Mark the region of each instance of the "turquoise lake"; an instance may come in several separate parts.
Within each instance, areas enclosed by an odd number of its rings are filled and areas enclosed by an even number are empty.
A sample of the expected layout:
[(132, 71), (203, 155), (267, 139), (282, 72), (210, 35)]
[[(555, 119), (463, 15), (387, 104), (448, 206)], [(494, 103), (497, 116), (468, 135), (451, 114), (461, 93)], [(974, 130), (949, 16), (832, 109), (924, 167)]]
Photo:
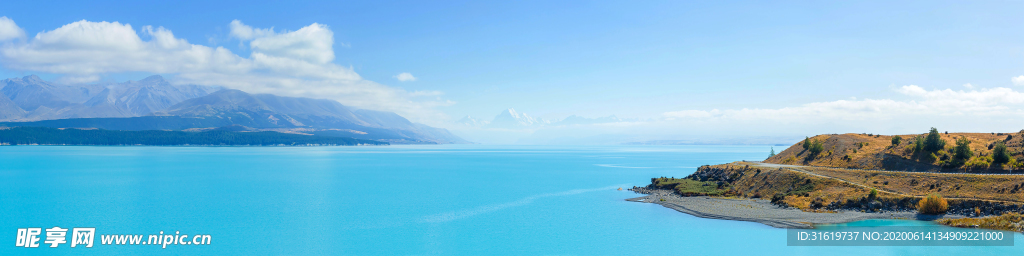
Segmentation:
[[(0, 146), (0, 242), (0, 255), (479, 255), (912, 255), (1019, 254), (1024, 251), (1019, 232), (1014, 247), (786, 247), (786, 231), (756, 223), (696, 218), (658, 205), (627, 202), (622, 199), (640, 196), (624, 189), (648, 184), (652, 176), (683, 177), (694, 171), (696, 166), (766, 158), (769, 146), (516, 146), (450, 145), (442, 146), (334, 147), (98, 147)], [(94, 248), (70, 248), (68, 243), (52, 249), (40, 239), (40, 248), (15, 248), (17, 228), (53, 228), (96, 227)], [(100, 245), (100, 234), (155, 234), (160, 233), (209, 234), (213, 240), (207, 245)], [(849, 224), (859, 226), (923, 225), (936, 230), (959, 230), (919, 221), (873, 220)]]

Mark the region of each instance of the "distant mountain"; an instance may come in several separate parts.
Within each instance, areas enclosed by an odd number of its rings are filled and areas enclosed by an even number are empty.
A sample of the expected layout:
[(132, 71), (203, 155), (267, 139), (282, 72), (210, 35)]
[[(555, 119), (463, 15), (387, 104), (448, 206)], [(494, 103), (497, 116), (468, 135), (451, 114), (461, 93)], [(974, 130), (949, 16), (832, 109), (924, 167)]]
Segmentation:
[(52, 84), (33, 75), (20, 78), (0, 80), (0, 126), (25, 126), (63, 128), (97, 128), (111, 130), (206, 130), (221, 128), (236, 130), (240, 127), (253, 131), (272, 131), (387, 141), (394, 143), (469, 143), (446, 130), (412, 122), (394, 113), (351, 108), (332, 100), (284, 97), (267, 94), (252, 95), (238, 90), (221, 90), (215, 87), (192, 85), (172, 85), (160, 76), (151, 76), (141, 80), (107, 84), (67, 85)]
[(524, 113), (518, 113), (513, 108), (509, 108), (498, 115), (486, 126), (494, 128), (520, 128), (543, 125), (544, 124), (549, 124), (550, 122), (543, 119), (532, 117)]
[(131, 81), (107, 88), (102, 94), (106, 93), (105, 102), (112, 105), (121, 106), (133, 115), (147, 115), (151, 113), (163, 110), (173, 105), (189, 99), (205, 96), (219, 89), (213, 87), (194, 85), (172, 85), (160, 76), (152, 76), (138, 81)]
[(457, 121), (456, 120), (456, 124), (467, 126), (478, 126), (488, 124), (486, 123), (490, 123), (486, 121), (481, 121), (474, 118), (468, 115)]
[(371, 138), (394, 142), (464, 143), (468, 142), (445, 130), (411, 122), (395, 113), (351, 108), (332, 100), (286, 97), (267, 94), (249, 94), (241, 91), (226, 89), (205, 96), (184, 101), (153, 115), (225, 120), (226, 124), (265, 129), (272, 128), (294, 128), (313, 129), (307, 132), (314, 134), (345, 136), (360, 138)]
[(576, 115), (572, 115), (560, 121), (553, 121), (532, 117), (525, 113), (518, 113), (514, 108), (509, 108), (496, 116), (492, 121), (483, 121), (467, 116), (455, 122), (458, 125), (472, 127), (511, 129), (538, 128), (544, 126), (590, 125), (595, 124), (625, 122), (635, 122), (640, 120), (633, 118), (631, 119), (619, 118), (613, 115), (605, 117), (595, 118), (588, 118)]
[(204, 96), (218, 89), (217, 88), (197, 85), (172, 85), (159, 76), (152, 76), (142, 80), (113, 84), (58, 85), (47, 82), (34, 75), (21, 78), (13, 78), (0, 81), (0, 91), (7, 100), (0, 99), (0, 121), (30, 121), (75, 118), (116, 117), (131, 117), (147, 115), (188, 99)]
[(0, 120), (9, 120), (19, 118), (25, 115), (26, 113), (24, 110), (17, 106), (17, 104), (8, 98), (6, 95), (0, 94)]

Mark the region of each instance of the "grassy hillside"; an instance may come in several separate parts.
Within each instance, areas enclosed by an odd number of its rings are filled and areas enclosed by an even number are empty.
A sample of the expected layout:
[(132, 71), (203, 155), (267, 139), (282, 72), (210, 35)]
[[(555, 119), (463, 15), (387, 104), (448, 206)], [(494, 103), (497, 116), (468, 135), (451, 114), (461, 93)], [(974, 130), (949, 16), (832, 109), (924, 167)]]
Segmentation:
[[(805, 148), (802, 141), (765, 160), (766, 163), (830, 167), (911, 171), (969, 172), (974, 173), (1019, 173), (1024, 171), (1024, 131), (1015, 133), (950, 133), (940, 132), (933, 135), (942, 145), (928, 150), (926, 145), (922, 147), (929, 134), (889, 135), (859, 134), (830, 134), (814, 136), (807, 139), (811, 147)], [(1000, 143), (1006, 146), (1007, 161), (1000, 163), (995, 153)], [(958, 140), (969, 149), (969, 154), (961, 149), (958, 157), (957, 151)], [(893, 144), (895, 135), (900, 137), (898, 143)], [(814, 146), (817, 142), (819, 151), (815, 153)]]
[[(844, 209), (885, 210), (913, 210), (920, 199), (927, 195), (939, 195), (948, 199), (951, 213), (975, 216), (976, 211), (982, 215), (988, 215), (1022, 211), (1024, 202), (1024, 175), (993, 175), (875, 171), (813, 167), (788, 168), (768, 167), (753, 163), (737, 162), (733, 163), (701, 167), (692, 175), (679, 179), (660, 178), (652, 179), (652, 187), (663, 188), (667, 185), (680, 184), (674, 187), (680, 194), (685, 195), (683, 184), (702, 184), (706, 187), (722, 190), (710, 195), (734, 195), (739, 197), (771, 199), (775, 203), (813, 211)], [(878, 192), (871, 197), (872, 189)]]

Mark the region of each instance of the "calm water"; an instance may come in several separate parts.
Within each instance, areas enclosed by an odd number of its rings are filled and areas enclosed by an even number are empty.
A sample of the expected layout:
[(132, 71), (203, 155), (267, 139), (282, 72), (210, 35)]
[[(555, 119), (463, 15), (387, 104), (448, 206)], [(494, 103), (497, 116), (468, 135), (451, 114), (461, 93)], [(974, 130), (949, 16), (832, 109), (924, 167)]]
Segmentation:
[[(602, 147), (473, 146), (306, 147), (63, 147), (33, 146), (0, 147), (0, 244), (0, 255), (92, 254), (97, 255), (403, 255), (407, 254), (516, 255), (528, 254), (631, 255), (646, 253), (657, 255), (877, 255), (952, 255), (958, 253), (1018, 254), (1024, 250), (1021, 241), (1014, 247), (786, 247), (785, 231), (755, 223), (700, 219), (659, 206), (622, 201), (637, 194), (614, 189), (646, 185), (653, 176), (686, 176), (698, 166), (747, 159), (763, 159), (769, 150), (767, 146), (626, 146)], [(211, 234), (212, 245), (170, 245), (164, 250), (158, 245), (100, 245), (98, 236), (94, 248), (69, 248), (69, 243), (53, 248), (14, 248), (17, 227), (97, 227), (97, 234), (155, 234), (159, 233)], [(865, 221), (851, 225), (932, 225), (924, 221)]]

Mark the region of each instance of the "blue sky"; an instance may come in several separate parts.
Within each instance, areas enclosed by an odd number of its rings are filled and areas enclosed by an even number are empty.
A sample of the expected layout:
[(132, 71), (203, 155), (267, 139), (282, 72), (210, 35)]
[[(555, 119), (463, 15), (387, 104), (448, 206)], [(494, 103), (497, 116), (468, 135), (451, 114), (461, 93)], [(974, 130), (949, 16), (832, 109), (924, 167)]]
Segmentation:
[[(151, 38), (139, 30), (146, 25), (165, 28), (191, 44), (225, 48), (244, 58), (253, 51), (247, 41), (231, 36), (231, 21), (236, 20), (254, 28), (272, 28), (279, 33), (298, 30), (318, 22), (333, 32), (334, 65), (350, 68), (363, 80), (407, 92), (428, 92), (431, 102), (393, 111), (438, 127), (467, 115), (488, 119), (508, 107), (553, 121), (574, 114), (588, 117), (615, 116), (660, 120), (648, 126), (653, 139), (681, 137), (673, 132), (697, 121), (726, 127), (744, 122), (699, 119), (676, 124), (670, 121), (703, 116), (666, 114), (681, 111), (707, 111), (709, 118), (725, 119), (714, 111), (753, 109), (777, 110), (810, 104), (870, 99), (921, 103), (925, 96), (906, 93), (905, 86), (915, 85), (929, 92), (949, 89), (966, 93), (1004, 87), (1015, 93), (1022, 89), (1010, 80), (1024, 74), (1024, 3), (1004, 1), (830, 2), (813, 1), (774, 3), (751, 2), (621, 1), (586, 2), (568, 1), (481, 2), (363, 1), (284, 2), (278, 3), (187, 1), (170, 3), (14, 1), (0, 12), (23, 29), (29, 42), (36, 33), (53, 30), (78, 20), (130, 23), (144, 41)], [(1024, 124), (1005, 122), (984, 126), (975, 112), (947, 123), (905, 123), (884, 128), (869, 126), (882, 132), (899, 133), (940, 125), (967, 130), (1024, 129)], [(54, 81), (64, 75), (15, 65), (0, 57), (3, 77), (37, 74)], [(859, 122), (842, 118), (818, 122), (802, 133), (830, 132)], [(120, 70), (97, 74), (105, 80), (134, 80), (159, 72)], [(997, 117), (1020, 112), (1019, 102), (1012, 99), (1003, 104), (977, 110)], [(405, 71), (417, 80), (401, 82), (394, 77)], [(800, 121), (767, 120), (770, 124), (798, 125)], [(427, 101), (419, 95), (396, 100)], [(768, 134), (790, 135), (783, 127)], [(947, 97), (981, 98), (964, 94)], [(368, 103), (349, 104), (373, 109)], [(593, 134), (622, 133), (602, 130)], [(803, 119), (820, 119), (812, 114)]]

